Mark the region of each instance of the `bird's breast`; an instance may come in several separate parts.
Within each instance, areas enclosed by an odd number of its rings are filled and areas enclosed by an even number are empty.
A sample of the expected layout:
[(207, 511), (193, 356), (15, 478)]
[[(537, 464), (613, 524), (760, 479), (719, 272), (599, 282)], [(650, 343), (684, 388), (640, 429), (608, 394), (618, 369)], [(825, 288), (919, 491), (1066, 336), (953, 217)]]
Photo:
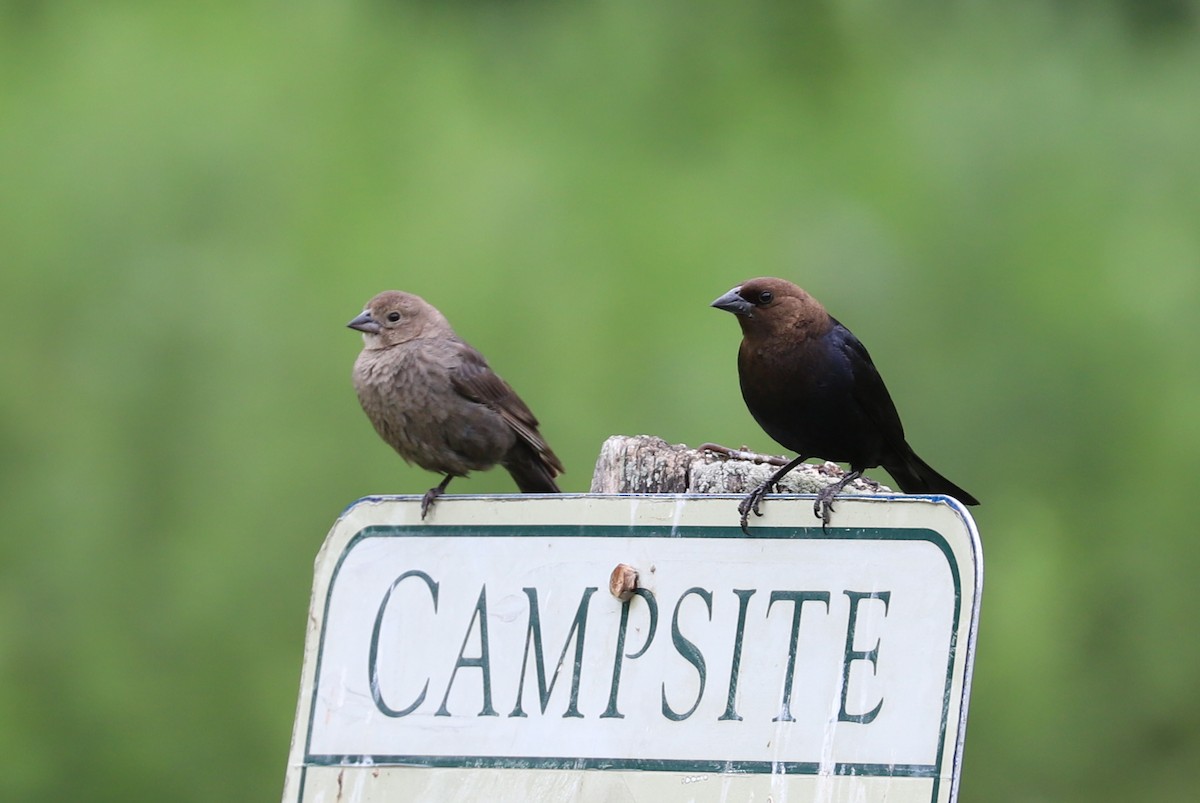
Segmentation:
[(428, 350), (405, 345), (379, 352), (363, 352), (356, 363), (354, 372), (355, 386), (362, 406), (381, 438), (406, 459), (428, 470), (461, 475), (490, 467), (510, 448), (515, 437), (500, 415), (486, 406), (463, 397), (454, 387), (451, 376), (454, 362), (439, 350)]
[(799, 454), (840, 462), (852, 462), (869, 446), (860, 441), (870, 435), (869, 429), (863, 426), (861, 411), (854, 398), (852, 373), (844, 369), (838, 361), (820, 349), (820, 340), (807, 340), (788, 348), (752, 346), (739, 352), (739, 379), (744, 400), (750, 413), (768, 435), (782, 446)]

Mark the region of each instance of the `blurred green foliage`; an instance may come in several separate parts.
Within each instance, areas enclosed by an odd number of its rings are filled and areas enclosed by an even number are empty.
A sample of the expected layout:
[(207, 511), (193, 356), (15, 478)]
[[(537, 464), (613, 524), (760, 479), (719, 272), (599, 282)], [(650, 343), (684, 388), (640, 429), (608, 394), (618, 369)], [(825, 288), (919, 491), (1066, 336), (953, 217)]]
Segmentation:
[[(1200, 47), (1195, 3), (877, 2), (392, 2), (40, 3), (0, 4), (0, 493), (5, 531), (0, 587), (0, 799), (38, 801), (275, 800), (279, 795), (297, 692), (312, 559), (341, 507), (370, 492), (422, 492), (434, 478), (404, 465), (371, 432), (348, 383), (360, 339), (342, 327), (378, 289), (402, 288), (427, 296), (524, 396), (567, 466), (566, 490), (585, 491), (600, 442), (614, 432), (775, 448), (747, 416), (735, 383), (736, 326), (706, 304), (742, 278), (782, 274), (807, 287), (871, 347), (921, 455), (985, 502), (975, 511), (987, 552), (987, 579), (962, 793), (964, 802), (1193, 800), (1200, 749), (1200, 646), (1193, 615), (1200, 562), (1192, 484), (1200, 468)], [(502, 471), (455, 483), (457, 492), (512, 492)]]

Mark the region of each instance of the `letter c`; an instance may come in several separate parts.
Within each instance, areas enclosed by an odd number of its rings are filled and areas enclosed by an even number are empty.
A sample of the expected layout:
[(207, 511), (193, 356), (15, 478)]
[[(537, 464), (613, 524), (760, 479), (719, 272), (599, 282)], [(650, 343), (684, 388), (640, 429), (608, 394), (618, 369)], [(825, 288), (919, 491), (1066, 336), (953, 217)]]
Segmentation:
[(398, 710), (391, 708), (383, 699), (379, 681), (378, 659), (380, 634), (383, 618), (386, 611), (392, 594), (401, 583), (411, 577), (417, 577), (424, 581), (429, 589), (433, 603), (434, 612), (436, 615), (438, 602), (438, 584), (427, 574), (418, 570), (410, 570), (399, 576), (391, 585), (383, 597), (376, 615), (372, 632), (369, 650), (368, 666), (369, 680), (372, 698), (379, 710), (385, 715), (391, 717), (402, 717), (412, 713), (423, 703), (428, 689), (429, 681), (427, 677), (424, 687), (415, 701), (405, 708)]

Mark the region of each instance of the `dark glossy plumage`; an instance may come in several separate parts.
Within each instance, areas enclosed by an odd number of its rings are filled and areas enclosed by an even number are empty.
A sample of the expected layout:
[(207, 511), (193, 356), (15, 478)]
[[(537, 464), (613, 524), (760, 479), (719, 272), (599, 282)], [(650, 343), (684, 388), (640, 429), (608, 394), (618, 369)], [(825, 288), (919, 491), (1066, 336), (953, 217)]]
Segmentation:
[[(978, 504), (974, 497), (932, 469), (908, 445), (897, 410), (865, 346), (812, 296), (789, 281), (773, 278), (759, 278), (743, 283), (711, 304), (736, 315), (744, 335), (737, 358), (742, 395), (752, 416), (774, 440), (800, 456), (745, 500), (742, 521), (782, 476), (804, 459), (819, 458), (850, 465), (852, 479), (868, 468), (883, 466), (905, 493), (949, 495), (968, 505)], [(845, 480), (823, 499), (822, 518), (827, 521), (832, 498), (850, 480)]]
[(492, 371), (480, 353), (458, 337), (442, 314), (418, 296), (391, 290), (377, 295), (348, 326), (363, 332), (364, 345), (353, 370), (354, 385), (362, 407), (381, 438), (409, 462), (446, 477), (424, 496), (422, 515), (453, 478), (502, 464), (523, 493), (559, 493), (555, 478), (564, 467), (539, 433), (537, 418), (509, 385)]

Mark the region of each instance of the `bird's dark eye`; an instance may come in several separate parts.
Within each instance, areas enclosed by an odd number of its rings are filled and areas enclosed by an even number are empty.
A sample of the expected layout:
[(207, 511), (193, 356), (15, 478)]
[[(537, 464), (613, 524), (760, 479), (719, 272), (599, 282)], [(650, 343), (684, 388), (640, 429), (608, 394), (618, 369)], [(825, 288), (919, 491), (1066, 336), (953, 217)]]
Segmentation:
[(399, 321), (401, 317), (400, 312), (392, 311), (386, 316), (388, 321), (394, 323)]
[(759, 304), (766, 304), (770, 303), (773, 299), (773, 293), (769, 291), (764, 291), (760, 293), (759, 300)]

